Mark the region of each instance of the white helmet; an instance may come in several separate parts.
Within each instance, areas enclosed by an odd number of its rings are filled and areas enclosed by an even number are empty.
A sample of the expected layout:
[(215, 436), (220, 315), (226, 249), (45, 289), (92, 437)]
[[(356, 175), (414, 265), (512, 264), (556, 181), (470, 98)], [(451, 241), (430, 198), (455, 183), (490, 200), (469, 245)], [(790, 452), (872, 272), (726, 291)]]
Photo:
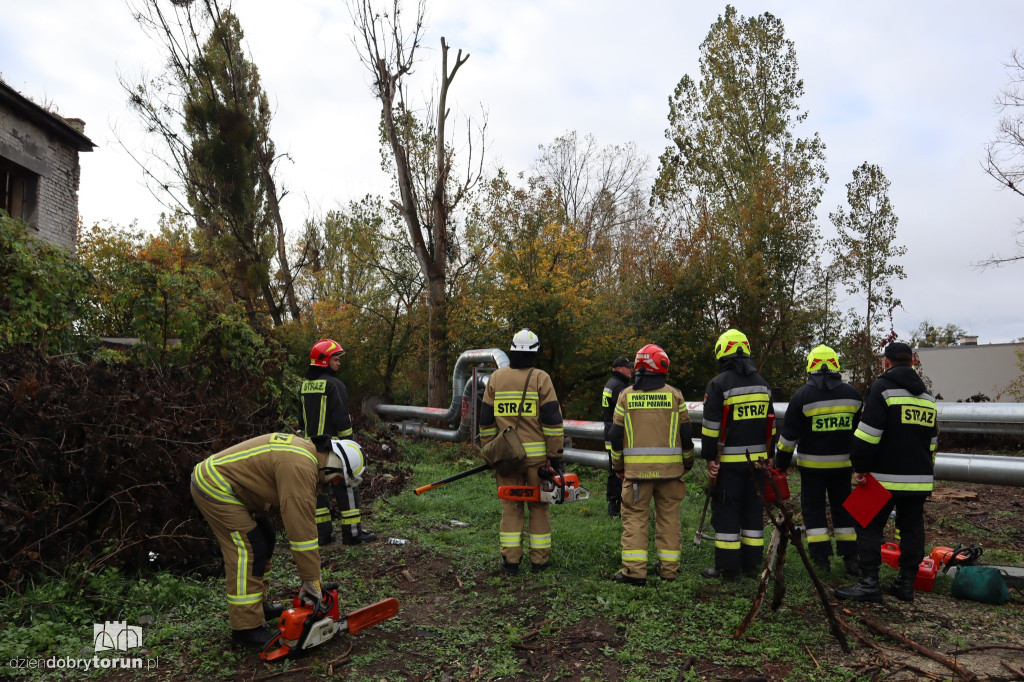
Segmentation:
[(528, 329), (525, 328), (515, 334), (513, 338), (510, 350), (514, 351), (533, 352), (537, 352), (540, 347), (540, 341), (538, 336)]
[[(365, 467), (365, 459), (360, 445), (352, 440), (331, 438), (332, 451), (328, 456), (328, 467), (338, 467), (344, 476), (346, 483), (351, 486), (357, 486), (361, 481), (361, 474)], [(329, 474), (324, 480), (330, 481)]]

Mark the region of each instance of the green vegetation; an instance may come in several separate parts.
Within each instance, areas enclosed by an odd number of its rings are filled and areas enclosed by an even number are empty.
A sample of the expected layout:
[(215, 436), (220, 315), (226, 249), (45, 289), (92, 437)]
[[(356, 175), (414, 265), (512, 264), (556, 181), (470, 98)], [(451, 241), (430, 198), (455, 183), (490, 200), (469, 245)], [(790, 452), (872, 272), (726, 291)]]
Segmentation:
[[(554, 570), (510, 578), (498, 575), (496, 537), (500, 514), (490, 475), (476, 475), (417, 496), (409, 489), (366, 510), (369, 525), (381, 535), (411, 539), (409, 545), (378, 544), (325, 551), (324, 582), (340, 582), (343, 605), (349, 610), (394, 595), (402, 604), (397, 617), (359, 635), (340, 638), (293, 660), (267, 666), (249, 652), (230, 648), (225, 599), (220, 578), (181, 577), (163, 573), (138, 579), (112, 570), (85, 575), (71, 571), (60, 579), (41, 581), (22, 596), (9, 596), (2, 602), (6, 625), (0, 629), (0, 658), (93, 657), (92, 624), (116, 619), (143, 624), (143, 647), (133, 655), (160, 660), (157, 670), (132, 672), (140, 679), (225, 679), (293, 670), (317, 679), (343, 666), (346, 680), (408, 680), (445, 670), (455, 679), (493, 679), (507, 676), (544, 677), (534, 665), (549, 666), (550, 679), (697, 680), (699, 668), (716, 678), (770, 671), (770, 679), (849, 680), (858, 655), (844, 656), (827, 631), (819, 602), (793, 548), (786, 557), (787, 592), (781, 610), (772, 613), (766, 603), (742, 639), (730, 636), (749, 609), (756, 582), (710, 583), (699, 576), (699, 569), (712, 563), (713, 543), (690, 544), (703, 501), (700, 473), (689, 474), (690, 494), (682, 504), (684, 569), (671, 584), (652, 578), (646, 588), (617, 585), (609, 579), (619, 566), (619, 521), (605, 515), (604, 472), (575, 467), (583, 486), (593, 493), (590, 500), (553, 508)], [(986, 622), (987, 642), (1013, 641), (1014, 608), (950, 601), (948, 576), (938, 577), (934, 596), (948, 617), (947, 642), (977, 642), (977, 623)], [(414, 487), (478, 464), (465, 449), (440, 443), (402, 443), (403, 454), (414, 469)], [(286, 543), (280, 541), (270, 577), (272, 594), (282, 599), (297, 586)], [(887, 604), (885, 613), (898, 629), (913, 627), (917, 611)], [(991, 559), (1009, 563), (1024, 562), (1021, 551), (993, 551)], [(5, 667), (4, 673), (46, 680), (44, 673)], [(823, 578), (832, 588), (848, 579), (836, 570)], [(101, 673), (77, 673), (78, 678), (99, 677)], [(688, 660), (699, 663), (684, 673)]]

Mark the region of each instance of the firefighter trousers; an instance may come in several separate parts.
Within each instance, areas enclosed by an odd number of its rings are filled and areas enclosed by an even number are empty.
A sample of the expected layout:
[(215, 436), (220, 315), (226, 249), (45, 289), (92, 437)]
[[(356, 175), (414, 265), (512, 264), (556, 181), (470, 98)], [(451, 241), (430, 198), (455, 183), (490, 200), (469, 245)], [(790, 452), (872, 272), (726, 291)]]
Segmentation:
[[(524, 503), (501, 499), (502, 516), (499, 531), (500, 553), (506, 563), (519, 564), (523, 556), (522, 537), (525, 524), (525, 511), (529, 511), (529, 559), (534, 564), (542, 565), (548, 562), (551, 546), (550, 504), (533, 502)], [(497, 486), (538, 486), (542, 483), (538, 473), (542, 463), (538, 462), (530, 462), (518, 471), (505, 475), (496, 472)], [(546, 464), (546, 458), (538, 458)]]
[(723, 464), (720, 469), (713, 498), (711, 523), (715, 531), (715, 565), (720, 571), (734, 572), (742, 570), (748, 574), (761, 570), (764, 541), (764, 525), (763, 510), (756, 486), (763, 487), (763, 473), (757, 469), (752, 474), (747, 463), (737, 464)]
[(900, 534), (900, 572), (911, 575), (916, 575), (919, 565), (925, 554), (925, 541), (923, 508), (926, 497), (920, 494), (912, 495), (894, 493), (892, 497), (869, 523), (867, 527), (859, 530), (857, 540), (859, 566), (863, 575), (877, 577), (881, 561), (881, 547), (884, 530), (892, 510), (896, 508)]
[(801, 509), (805, 525), (810, 558), (827, 558), (833, 554), (826, 509), (830, 512), (833, 532), (836, 542), (836, 554), (843, 557), (856, 556), (857, 531), (853, 518), (842, 504), (851, 492), (851, 469), (847, 467), (835, 469), (824, 469), (800, 467), (801, 487)]
[(655, 540), (661, 577), (667, 579), (675, 578), (680, 567), (681, 549), (681, 529), (680, 504), (686, 493), (685, 483), (680, 479), (663, 479), (665, 480), (623, 481), (621, 517), (622, 523), (621, 549), (622, 575), (633, 578), (644, 578), (647, 574), (649, 538), (650, 504), (654, 500)]
[(193, 499), (210, 526), (220, 547), (225, 565), (227, 598), (231, 627), (235, 630), (253, 629), (265, 623), (262, 605), (269, 586), (265, 576), (268, 571), (276, 540), (276, 532), (269, 516), (259, 516), (255, 518), (241, 505), (215, 502), (206, 497), (193, 484), (191, 492)]

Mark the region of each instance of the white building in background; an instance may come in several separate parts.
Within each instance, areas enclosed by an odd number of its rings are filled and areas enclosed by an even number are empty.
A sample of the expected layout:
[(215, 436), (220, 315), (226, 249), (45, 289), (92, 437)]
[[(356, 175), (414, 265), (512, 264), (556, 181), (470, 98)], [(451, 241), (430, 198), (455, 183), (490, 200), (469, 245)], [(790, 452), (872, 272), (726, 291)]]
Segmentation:
[(972, 396), (983, 395), (995, 402), (1014, 402), (1014, 398), (1005, 392), (1009, 384), (1023, 373), (1018, 364), (1018, 353), (1024, 353), (1024, 342), (977, 345), (977, 337), (962, 337), (958, 346), (916, 348), (915, 352), (920, 362), (920, 370), (930, 383), (931, 393), (938, 400), (952, 402), (969, 400)]

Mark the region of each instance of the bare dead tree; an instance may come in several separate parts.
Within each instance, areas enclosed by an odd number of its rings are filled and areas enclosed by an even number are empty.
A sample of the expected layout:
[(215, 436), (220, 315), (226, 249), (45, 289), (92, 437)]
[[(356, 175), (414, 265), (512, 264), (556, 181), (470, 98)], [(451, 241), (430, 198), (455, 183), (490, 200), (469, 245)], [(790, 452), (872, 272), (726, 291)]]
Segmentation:
[[(484, 123), (478, 134), (481, 146), (478, 159), (474, 165), (472, 132), (467, 132), (465, 175), (457, 180), (453, 178), (454, 150), (447, 140), (446, 124), (449, 114), (448, 93), (457, 72), (470, 56), (459, 50), (453, 64), (449, 66), (449, 45), (441, 38), (441, 71), (434, 111), (425, 113), (431, 119), (424, 128), (411, 124), (412, 116), (404, 80), (412, 73), (424, 29), (425, 0), (418, 0), (411, 30), (404, 24), (402, 1), (392, 0), (382, 12), (369, 0), (350, 0), (350, 10), (357, 32), (354, 42), (360, 59), (371, 75), (371, 90), (382, 106), (382, 132), (394, 160), (399, 199), (391, 201), (404, 220), (412, 247), (426, 282), (429, 317), (428, 372), (428, 405), (438, 407), (445, 405), (448, 389), (448, 264), (453, 243), (452, 213), (482, 177)], [(422, 154), (423, 131), (433, 136), (433, 154)]]
[[(986, 158), (984, 170), (1003, 187), (1024, 198), (1024, 54), (1014, 49), (1009, 61), (1004, 63), (1009, 75), (1009, 83), (996, 100), (996, 105), (1003, 115), (997, 127), (995, 139), (989, 142), (986, 148)], [(1020, 227), (1015, 231), (1016, 241), (1016, 252), (1010, 256), (994, 255), (976, 264), (982, 268), (997, 266), (1011, 262), (1024, 260), (1024, 227)], [(1024, 218), (1018, 220), (1018, 225), (1024, 226)]]

